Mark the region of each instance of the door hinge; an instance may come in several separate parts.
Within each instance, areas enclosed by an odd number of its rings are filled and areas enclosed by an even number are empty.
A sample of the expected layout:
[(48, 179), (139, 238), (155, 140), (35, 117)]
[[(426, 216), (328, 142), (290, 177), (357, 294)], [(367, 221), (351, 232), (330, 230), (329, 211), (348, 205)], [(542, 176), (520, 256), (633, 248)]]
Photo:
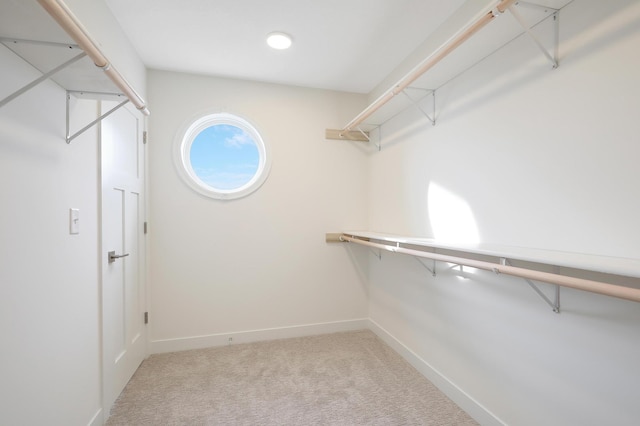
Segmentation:
[(148, 223), (145, 221), (143, 225), (143, 230), (144, 234), (147, 234), (148, 230)]
[(147, 144), (147, 139), (148, 139), (147, 135), (147, 131), (143, 131), (143, 144)]
[(144, 312), (144, 324), (148, 324), (149, 320), (149, 317), (148, 312)]

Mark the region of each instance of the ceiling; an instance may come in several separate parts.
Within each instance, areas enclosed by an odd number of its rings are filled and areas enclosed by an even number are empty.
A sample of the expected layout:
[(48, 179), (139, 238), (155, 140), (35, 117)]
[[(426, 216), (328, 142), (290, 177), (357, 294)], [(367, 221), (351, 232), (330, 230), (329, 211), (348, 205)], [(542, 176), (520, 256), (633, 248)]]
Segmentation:
[[(105, 0), (141, 58), (148, 68), (178, 71), (326, 89), (363, 93), (369, 93), (403, 60), (414, 50), (447, 18), (465, 1), (463, 0), (162, 0)], [(267, 46), (265, 40), (267, 33), (281, 31), (291, 34), (295, 43), (288, 51), (275, 51)]]
[[(399, 64), (406, 69), (408, 57), (412, 67), (425, 56), (425, 46), (435, 49), (425, 42), (441, 24), (453, 16), (461, 16), (461, 10), (483, 10), (492, 0), (181, 0), (104, 0), (143, 61), (148, 68), (201, 74), (299, 86), (369, 94), (381, 84), (385, 86)], [(67, 43), (71, 40), (35, 0), (0, 0), (0, 36)], [(481, 37), (457, 50), (451, 61), (456, 61), (458, 70), (467, 68), (463, 61), (476, 61), (493, 49), (513, 36), (500, 24), (485, 32), (489, 36), (495, 31), (496, 37)], [(266, 35), (274, 30), (290, 33), (294, 40), (292, 48), (285, 51), (273, 50), (266, 45)], [(540, 12), (541, 5), (558, 9), (572, 0), (524, 0), (518, 2), (523, 12)], [(438, 80), (438, 70), (430, 74), (436, 79), (424, 85), (429, 88), (436, 88), (451, 75), (445, 66), (439, 72), (446, 75)], [(29, 60), (36, 67), (44, 55), (34, 50), (35, 60)], [(523, 32), (512, 19), (501, 22), (517, 26), (512, 31)], [(531, 17), (528, 22), (537, 22), (538, 17)]]

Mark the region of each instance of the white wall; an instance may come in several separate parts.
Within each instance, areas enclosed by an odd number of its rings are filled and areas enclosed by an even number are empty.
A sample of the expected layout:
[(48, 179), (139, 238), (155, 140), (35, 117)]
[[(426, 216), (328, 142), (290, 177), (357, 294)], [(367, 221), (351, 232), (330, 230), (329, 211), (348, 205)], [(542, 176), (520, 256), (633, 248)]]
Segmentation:
[[(45, 81), (0, 109), (0, 266), (0, 425), (75, 425), (102, 424), (102, 400), (100, 297), (99, 270), (99, 157), (97, 127), (93, 127), (69, 145), (65, 144), (65, 91), (50, 81)], [(78, 2), (68, 1), (95, 39), (108, 45), (105, 52), (140, 93), (145, 94), (145, 70), (102, 1), (93, 1), (88, 11)], [(0, 100), (41, 75), (2, 45), (0, 51)], [(96, 118), (97, 106), (95, 101), (76, 101), (71, 106), (72, 129), (78, 129)], [(69, 235), (69, 208), (80, 209), (80, 235)], [(40, 40), (50, 25), (34, 29)], [(33, 28), (34, 24), (24, 22), (21, 29)]]
[[(375, 231), (461, 240), (476, 235), (481, 242), (634, 258), (639, 258), (640, 176), (640, 141), (638, 121), (640, 110), (640, 2), (576, 0), (561, 12), (560, 67), (554, 71), (529, 39), (522, 37), (436, 92), (438, 122), (435, 127), (410, 111), (384, 127), (383, 151), (370, 157), (370, 228)], [(467, 269), (465, 280), (441, 263), (436, 279), (412, 258), (389, 254), (370, 262), (370, 316), (374, 322), (421, 358), (422, 369), (438, 381), (435, 369), (461, 390), (450, 393), (474, 412), (472, 400), (506, 424), (519, 425), (632, 425), (640, 418), (637, 359), (640, 354), (640, 311), (636, 303), (563, 289), (560, 315), (555, 314), (522, 280)], [(492, 423), (491, 416), (479, 415), (484, 422)], [(638, 286), (638, 279), (621, 282)]]
[[(326, 231), (367, 227), (367, 184), (366, 157), (360, 147), (324, 139), (325, 127), (340, 127), (366, 102), (364, 96), (158, 71), (149, 73), (150, 104), (154, 114), (150, 122), (149, 162), (150, 186), (150, 319), (152, 351), (172, 350), (226, 343), (229, 336), (234, 342), (362, 326), (357, 320), (367, 317), (366, 288), (340, 245), (327, 245), (324, 240)], [(258, 191), (242, 199), (227, 201), (209, 199), (194, 192), (180, 178), (174, 166), (173, 145), (180, 129), (201, 113), (222, 111), (237, 114), (249, 120), (262, 134), (274, 155), (269, 178)], [(277, 328), (278, 332), (246, 332)]]
[[(101, 408), (100, 365), (97, 202), (98, 170), (96, 129), (92, 129), (69, 145), (65, 144), (65, 92), (53, 83), (45, 82), (0, 109), (0, 192), (2, 199), (0, 214), (0, 332), (2, 338), (0, 356), (0, 424), (24, 424), (87, 425)], [(0, 51), (1, 62), (0, 98), (38, 76), (36, 72), (3, 47)], [(75, 105), (73, 120), (89, 122), (95, 114), (95, 105)], [(80, 235), (69, 235), (69, 208), (80, 208)]]

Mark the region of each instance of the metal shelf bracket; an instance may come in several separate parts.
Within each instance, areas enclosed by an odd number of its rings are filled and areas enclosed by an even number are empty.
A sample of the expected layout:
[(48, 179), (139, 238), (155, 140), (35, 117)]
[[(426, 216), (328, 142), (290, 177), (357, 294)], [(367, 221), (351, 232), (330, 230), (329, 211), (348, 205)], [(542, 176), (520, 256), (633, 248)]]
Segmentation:
[(364, 131), (359, 127), (358, 126), (357, 131), (359, 131), (363, 136), (363, 137), (367, 139), (367, 141), (370, 141), (370, 137), (369, 134)]
[(122, 107), (130, 101), (126, 98), (114, 107), (73, 134), (71, 136), (70, 123), (70, 99), (72, 94), (88, 94), (100, 96), (115, 96), (120, 98), (125, 96), (123, 94), (115, 93), (105, 93), (87, 92), (67, 91), (66, 98), (66, 135), (65, 140), (67, 144), (90, 128), (110, 115)]
[[(414, 98), (407, 92), (406, 87), (402, 92), (409, 101), (431, 122), (434, 127), (436, 123), (435, 116), (436, 109), (435, 96), (435, 91), (428, 89), (419, 89), (411, 87), (411, 89), (417, 90), (421, 90), (427, 92), (426, 95), (418, 99)], [(431, 115), (427, 112), (426, 112), (420, 102), (430, 94), (432, 98), (432, 105), (433, 115)]]
[[(372, 127), (370, 131), (365, 131), (359, 126), (353, 131), (358, 132), (366, 139), (367, 142), (373, 142), (378, 149), (378, 151), (381, 151), (382, 146), (381, 141), (381, 126), (377, 125)], [(372, 140), (371, 133), (374, 129), (378, 131), (378, 137)]]
[(422, 259), (418, 257), (414, 257), (422, 266), (430, 272), (431, 272), (432, 276), (435, 277), (437, 276), (436, 269), (436, 261), (432, 259), (432, 263), (430, 268)]
[(378, 260), (382, 260), (382, 252), (380, 250), (377, 252), (376, 252), (372, 249), (370, 249), (371, 252), (374, 256), (378, 258)]
[[(528, 279), (523, 278), (526, 283), (550, 306), (555, 313), (560, 313), (560, 285), (554, 285), (555, 290), (554, 293), (554, 299), (552, 302), (542, 291), (534, 282)], [(508, 259), (504, 258), (500, 258), (500, 264), (505, 265), (512, 266)]]
[[(93, 126), (107, 117), (130, 101), (131, 100), (122, 93), (111, 93), (70, 90), (66, 90), (66, 129), (65, 140), (67, 144)], [(0, 101), (0, 108), (44, 81), (49, 79), (57, 73), (69, 67), (84, 58), (87, 54), (83, 51), (50, 70), (45, 72), (36, 66), (17, 51), (15, 46), (28, 44), (75, 50), (80, 48), (76, 45), (42, 41), (17, 39), (0, 37), (0, 42), (15, 54), (35, 69), (42, 73), (42, 75), (11, 94)], [(72, 94), (78, 97), (87, 97), (95, 100), (104, 99), (112, 99), (120, 102), (114, 107), (76, 132), (71, 135), (70, 122), (70, 100)]]
[[(554, 21), (554, 40), (553, 53), (550, 53), (537, 36), (533, 33), (532, 29), (533, 27), (526, 22), (520, 13), (514, 7), (510, 7), (508, 10), (525, 31), (532, 40), (551, 63), (554, 69), (558, 67), (558, 56), (559, 34), (559, 19), (558, 10), (552, 8), (544, 7), (545, 11), (549, 10), (553, 10), (552, 16)], [(525, 2), (519, 2), (519, 4), (530, 7), (543, 8), (540, 6)]]
[[(47, 72), (44, 73), (39, 77), (11, 94), (0, 101), (0, 107), (4, 106), (21, 95), (54, 75), (60, 71), (68, 67), (86, 56), (86, 52), (82, 52)], [(78, 49), (75, 45), (27, 40), (0, 38), (0, 43), (1, 43), (8, 47), (7, 43), (16, 44), (34, 44), (68, 48), (73, 49)]]

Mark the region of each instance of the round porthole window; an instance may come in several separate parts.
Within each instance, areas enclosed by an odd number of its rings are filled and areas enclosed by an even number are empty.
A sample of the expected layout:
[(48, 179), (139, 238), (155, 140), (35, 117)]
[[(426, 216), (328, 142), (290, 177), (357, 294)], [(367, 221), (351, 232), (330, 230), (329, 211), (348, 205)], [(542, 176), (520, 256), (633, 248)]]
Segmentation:
[(254, 126), (244, 119), (229, 113), (217, 113), (204, 116), (196, 120), (187, 128), (179, 142), (178, 167), (186, 183), (199, 193), (216, 199), (233, 199), (248, 195), (259, 188), (265, 181), (269, 171), (270, 159), (264, 141)]

